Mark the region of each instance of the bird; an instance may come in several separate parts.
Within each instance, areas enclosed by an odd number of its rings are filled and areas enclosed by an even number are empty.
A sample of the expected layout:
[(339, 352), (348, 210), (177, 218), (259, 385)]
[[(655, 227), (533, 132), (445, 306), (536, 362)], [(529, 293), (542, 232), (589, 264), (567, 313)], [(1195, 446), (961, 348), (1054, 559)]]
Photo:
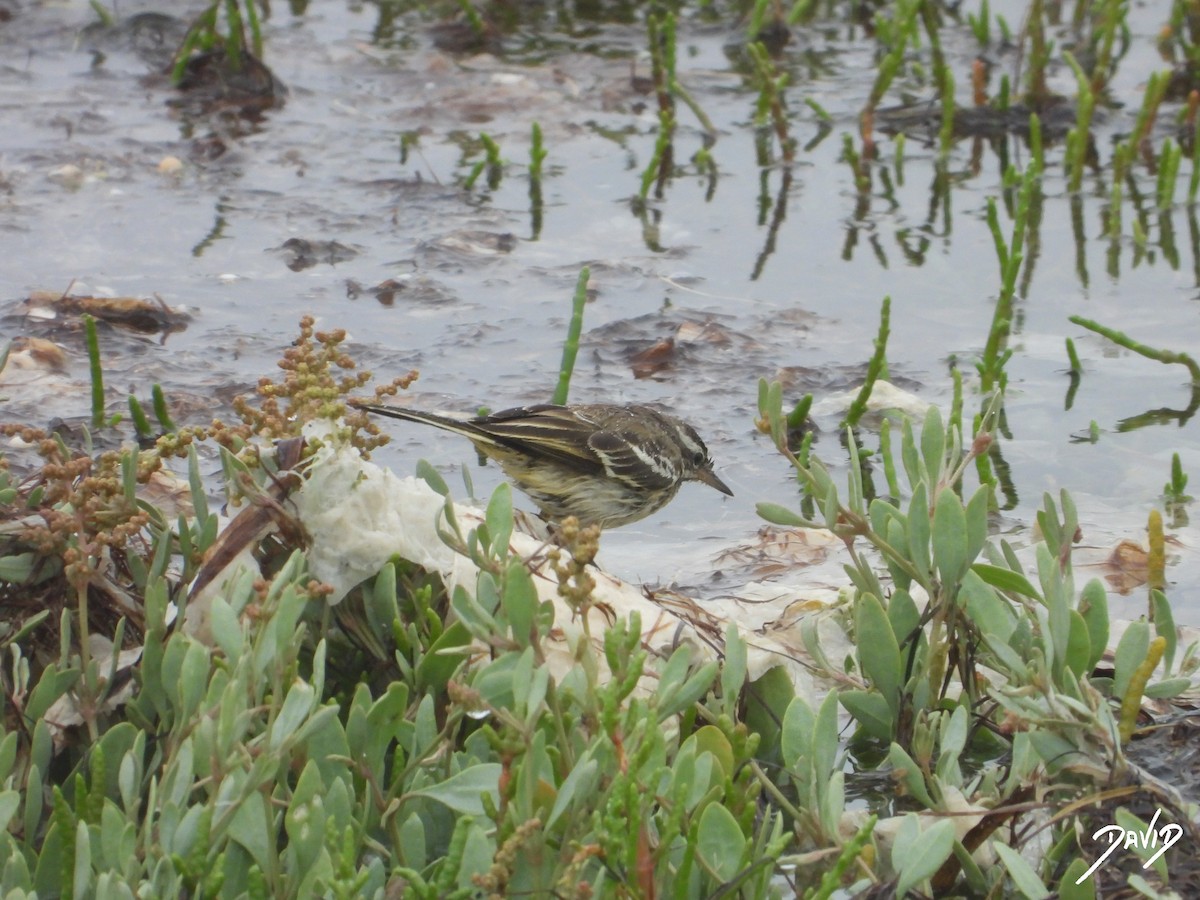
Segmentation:
[(708, 449), (692, 425), (647, 405), (584, 404), (572, 405), (543, 404), (517, 407), (466, 419), (409, 408), (352, 400), (350, 406), (374, 414), (426, 424), (467, 437), (482, 456), (495, 460), (516, 486), (535, 502), (543, 518), (555, 524), (572, 515), (583, 525), (597, 524), (602, 530), (641, 520), (667, 505), (686, 481), (699, 481), (731, 497), (734, 493), (715, 473)]

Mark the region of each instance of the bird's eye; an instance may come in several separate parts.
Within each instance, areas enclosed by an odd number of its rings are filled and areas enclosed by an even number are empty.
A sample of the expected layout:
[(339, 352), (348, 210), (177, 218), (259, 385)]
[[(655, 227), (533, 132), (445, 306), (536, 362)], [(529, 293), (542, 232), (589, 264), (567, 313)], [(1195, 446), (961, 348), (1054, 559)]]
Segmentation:
[(697, 466), (702, 466), (706, 461), (706, 456), (704, 452), (698, 450), (693, 453), (692, 460), (693, 464)]

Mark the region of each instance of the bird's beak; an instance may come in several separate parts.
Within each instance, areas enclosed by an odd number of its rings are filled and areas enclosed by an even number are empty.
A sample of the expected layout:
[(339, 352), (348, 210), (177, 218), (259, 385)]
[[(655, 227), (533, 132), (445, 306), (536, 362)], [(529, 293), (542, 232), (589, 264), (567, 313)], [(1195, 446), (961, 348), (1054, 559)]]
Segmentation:
[(711, 468), (704, 468), (696, 470), (695, 479), (715, 489), (728, 496), (733, 496), (733, 492), (714, 472)]

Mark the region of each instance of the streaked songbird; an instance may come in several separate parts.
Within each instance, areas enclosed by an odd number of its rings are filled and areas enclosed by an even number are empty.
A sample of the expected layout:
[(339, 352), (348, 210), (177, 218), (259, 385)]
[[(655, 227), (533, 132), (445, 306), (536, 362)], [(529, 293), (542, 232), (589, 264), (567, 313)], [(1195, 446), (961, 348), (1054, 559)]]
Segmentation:
[(370, 413), (427, 424), (468, 437), (482, 456), (495, 460), (510, 479), (536, 503), (544, 519), (557, 522), (573, 514), (583, 525), (596, 524), (605, 529), (637, 521), (655, 512), (672, 500), (685, 481), (700, 481), (731, 497), (732, 492), (715, 473), (707, 448), (694, 429), (684, 421), (645, 405), (587, 404), (564, 406), (546, 404), (513, 408), (483, 416), (463, 419), (402, 407), (352, 401), (350, 405)]

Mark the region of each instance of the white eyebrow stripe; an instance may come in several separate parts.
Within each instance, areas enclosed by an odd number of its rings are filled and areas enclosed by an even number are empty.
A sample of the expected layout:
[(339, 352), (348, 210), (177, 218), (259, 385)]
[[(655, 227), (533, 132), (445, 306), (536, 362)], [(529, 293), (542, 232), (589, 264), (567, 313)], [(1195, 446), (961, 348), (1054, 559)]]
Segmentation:
[(686, 429), (675, 425), (675, 430), (678, 436), (679, 442), (689, 450), (691, 454), (701, 453), (707, 455), (706, 448), (691, 436)]

